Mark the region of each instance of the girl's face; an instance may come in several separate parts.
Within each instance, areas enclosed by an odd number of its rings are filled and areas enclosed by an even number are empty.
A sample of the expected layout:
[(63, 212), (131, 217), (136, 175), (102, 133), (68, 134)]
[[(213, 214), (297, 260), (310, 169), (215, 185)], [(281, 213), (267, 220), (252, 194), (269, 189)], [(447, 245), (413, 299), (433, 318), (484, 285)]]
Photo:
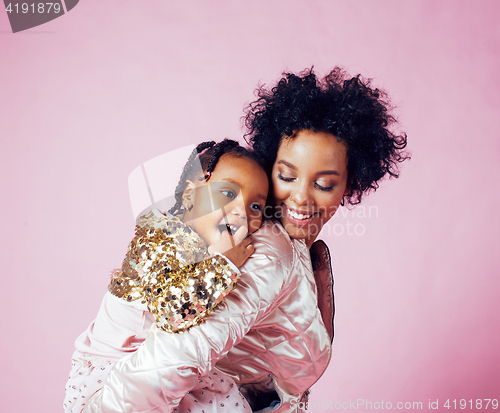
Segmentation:
[(324, 224), (334, 215), (341, 202), (343, 195), (347, 193), (347, 152), (345, 144), (337, 141), (336, 136), (323, 132), (315, 132), (308, 130), (301, 130), (289, 138), (283, 138), (277, 154), (277, 158), (273, 167), (272, 176), (272, 193), (276, 216), (292, 238), (305, 239), (309, 248), (316, 238)]
[(253, 233), (260, 227), (269, 187), (267, 175), (261, 167), (254, 161), (245, 157), (239, 157), (228, 154), (224, 154), (219, 160), (208, 182), (188, 181), (188, 185), (183, 195), (183, 203), (186, 209), (184, 216), (184, 222), (190, 225), (205, 241), (209, 246), (220, 240), (222, 232), (228, 230), (228, 226), (233, 234), (242, 226), (246, 226), (248, 233)]

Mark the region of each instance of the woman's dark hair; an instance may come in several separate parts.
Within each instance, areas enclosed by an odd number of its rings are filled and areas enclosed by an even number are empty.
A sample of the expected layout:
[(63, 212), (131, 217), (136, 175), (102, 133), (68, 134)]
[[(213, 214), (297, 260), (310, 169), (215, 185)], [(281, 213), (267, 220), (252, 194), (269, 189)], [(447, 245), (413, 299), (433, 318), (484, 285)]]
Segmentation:
[(365, 80), (359, 75), (351, 78), (341, 69), (337, 67), (322, 79), (317, 78), (312, 68), (296, 75), (292, 73), (284, 73), (282, 78), (274, 88), (266, 89), (263, 85), (256, 90), (258, 98), (246, 108), (245, 125), (249, 131), (244, 137), (259, 156), (265, 159), (267, 173), (271, 171), (282, 139), (289, 138), (302, 129), (332, 134), (345, 143), (347, 148), (348, 178), (348, 193), (342, 201), (353, 205), (358, 204), (365, 193), (378, 188), (378, 183), (384, 176), (397, 177), (399, 163), (409, 158), (409, 154), (403, 151), (407, 144), (406, 134), (397, 135), (389, 129), (396, 121), (389, 112), (391, 108), (386, 93), (378, 89), (371, 88), (371, 80)]
[[(262, 159), (252, 150), (241, 146), (237, 141), (226, 139), (216, 144), (214, 141), (202, 142), (194, 149), (185, 165), (177, 186), (175, 192), (176, 204), (168, 211), (174, 215), (181, 213), (182, 209), (182, 196), (187, 186), (187, 180), (193, 180), (195, 179), (208, 181), (218, 162), (224, 154), (230, 154), (236, 157), (245, 157), (254, 161), (265, 170), (265, 165)], [(205, 176), (199, 176), (200, 169), (199, 168), (200, 164)]]

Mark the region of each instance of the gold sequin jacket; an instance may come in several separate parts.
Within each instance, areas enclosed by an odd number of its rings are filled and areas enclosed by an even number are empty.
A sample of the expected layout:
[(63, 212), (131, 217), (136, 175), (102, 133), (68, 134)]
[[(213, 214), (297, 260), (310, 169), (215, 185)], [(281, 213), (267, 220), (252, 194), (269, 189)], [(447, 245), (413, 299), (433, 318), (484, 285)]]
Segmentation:
[[(279, 401), (272, 411), (278, 413), (304, 413), (308, 390), (321, 376), (328, 365), (331, 355), (331, 343), (333, 336), (333, 298), (331, 270), (327, 247), (322, 243), (314, 243), (311, 253), (303, 241), (291, 239), (279, 223), (268, 221), (251, 238), (256, 251), (240, 269), (241, 277), (236, 287), (201, 324), (189, 328), (182, 334), (170, 334), (155, 326), (149, 332), (145, 341), (135, 352), (124, 357), (111, 369), (102, 389), (89, 399), (83, 412), (171, 412), (184, 396), (196, 385), (198, 378), (204, 376), (215, 368), (231, 376), (246, 396), (257, 395), (257, 401), (276, 390)], [(316, 268), (313, 273), (311, 255)], [(256, 401), (248, 400), (252, 406)]]
[(169, 214), (165, 215), (155, 209), (138, 220), (135, 235), (129, 246), (121, 270), (114, 272), (108, 289), (112, 294), (129, 302), (140, 301), (141, 304), (146, 304), (150, 313), (154, 316), (157, 326), (165, 331), (177, 333), (200, 323), (235, 286), (239, 275), (238, 269), (222, 255), (210, 255), (206, 244), (200, 236), (177, 217)]

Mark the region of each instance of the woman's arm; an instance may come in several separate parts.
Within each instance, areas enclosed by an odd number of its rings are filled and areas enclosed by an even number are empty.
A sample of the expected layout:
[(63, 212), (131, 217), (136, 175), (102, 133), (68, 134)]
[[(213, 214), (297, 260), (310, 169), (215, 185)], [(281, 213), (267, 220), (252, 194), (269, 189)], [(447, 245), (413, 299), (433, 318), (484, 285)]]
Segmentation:
[[(181, 334), (170, 334), (157, 328), (152, 329), (145, 341), (135, 353), (120, 360), (110, 372), (102, 390), (96, 393), (89, 402), (83, 412), (148, 412), (157, 409), (168, 411), (176, 406), (182, 398), (197, 382), (199, 376), (206, 375), (220, 358), (242, 339), (252, 326), (262, 318), (276, 305), (288, 286), (287, 281), (293, 262), (292, 250), (288, 239), (280, 233), (273, 233), (274, 225), (269, 223), (262, 228), (253, 239), (256, 251), (245, 265), (238, 286), (201, 325), (192, 327)], [(277, 251), (289, 251), (289, 253), (279, 256)]]

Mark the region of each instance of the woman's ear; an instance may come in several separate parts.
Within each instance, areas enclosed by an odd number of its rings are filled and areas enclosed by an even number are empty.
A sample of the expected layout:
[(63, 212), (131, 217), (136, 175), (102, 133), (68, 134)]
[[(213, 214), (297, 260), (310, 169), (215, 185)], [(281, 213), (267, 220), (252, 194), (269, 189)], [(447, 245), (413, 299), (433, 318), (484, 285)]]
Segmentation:
[(345, 206), (347, 200), (352, 194), (351, 187), (352, 179), (351, 182), (348, 182), (345, 188), (342, 199), (340, 204), (341, 206)]
[(352, 191), (351, 190), (353, 183), (353, 178), (351, 177), (347, 182), (343, 196), (348, 197), (352, 195)]
[(193, 207), (194, 201), (194, 191), (195, 187), (194, 183), (190, 180), (186, 180), (187, 184), (187, 185), (182, 195), (182, 204), (184, 208), (186, 211), (190, 211)]
[(349, 196), (350, 194), (350, 188), (349, 183), (347, 186), (346, 184), (345, 192), (344, 190), (343, 196)]

